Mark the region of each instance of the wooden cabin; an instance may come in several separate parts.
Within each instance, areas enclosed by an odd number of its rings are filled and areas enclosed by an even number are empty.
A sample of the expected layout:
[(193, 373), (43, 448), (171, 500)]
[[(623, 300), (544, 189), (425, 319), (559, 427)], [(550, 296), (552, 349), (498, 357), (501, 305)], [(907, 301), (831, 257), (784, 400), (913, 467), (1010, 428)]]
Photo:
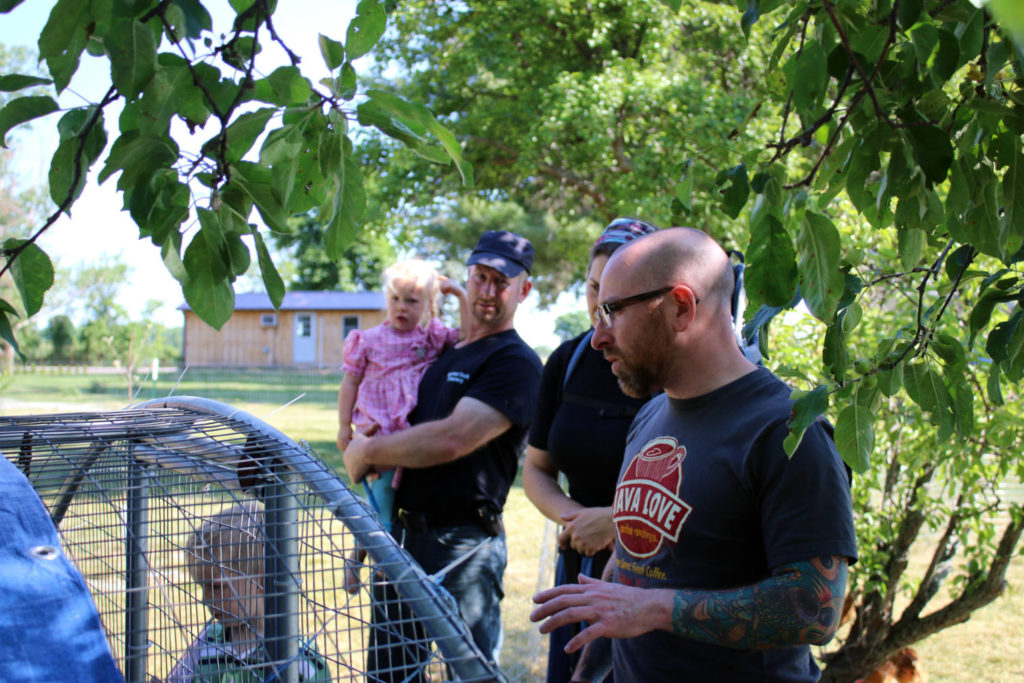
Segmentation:
[(275, 311), (266, 293), (245, 293), (236, 295), (234, 313), (219, 331), (206, 324), (185, 303), (178, 308), (184, 312), (184, 362), (191, 367), (210, 366), (293, 366), (325, 368), (342, 366), (342, 342), (350, 330), (376, 326), (386, 320), (385, 301), (382, 292), (295, 291), (286, 293), (279, 311)]

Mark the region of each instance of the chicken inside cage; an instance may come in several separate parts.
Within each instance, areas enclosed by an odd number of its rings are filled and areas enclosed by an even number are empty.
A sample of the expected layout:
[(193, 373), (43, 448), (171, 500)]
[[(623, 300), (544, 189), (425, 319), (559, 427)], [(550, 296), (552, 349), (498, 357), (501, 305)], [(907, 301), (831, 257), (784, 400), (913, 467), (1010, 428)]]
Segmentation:
[[(126, 411), (0, 418), (0, 449), (29, 479), (55, 522), (63, 549), (84, 578), (98, 610), (112, 653), (127, 681), (182, 683), (197, 681), (293, 681), (504, 680), (500, 670), (477, 650), (450, 597), (393, 541), (366, 504), (324, 463), (276, 430), (225, 405), (201, 399), (178, 398), (149, 402)], [(405, 663), (392, 666), (374, 643), (401, 638)], [(366, 550), (363, 567), (351, 567), (354, 548)], [(360, 574), (362, 585), (354, 591), (345, 569)], [(396, 603), (380, 604), (382, 594)], [(379, 614), (398, 615), (385, 622)]]

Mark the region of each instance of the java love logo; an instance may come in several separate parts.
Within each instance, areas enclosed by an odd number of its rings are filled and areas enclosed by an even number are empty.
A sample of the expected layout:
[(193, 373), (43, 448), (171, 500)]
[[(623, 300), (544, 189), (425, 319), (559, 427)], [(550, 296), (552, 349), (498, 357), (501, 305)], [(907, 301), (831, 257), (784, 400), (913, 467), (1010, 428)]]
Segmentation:
[(658, 552), (665, 538), (677, 541), (683, 524), (693, 508), (678, 497), (683, 476), (683, 462), (687, 450), (672, 437), (660, 437), (647, 443), (629, 464), (616, 490), (613, 513), (620, 543), (634, 557), (649, 557)]

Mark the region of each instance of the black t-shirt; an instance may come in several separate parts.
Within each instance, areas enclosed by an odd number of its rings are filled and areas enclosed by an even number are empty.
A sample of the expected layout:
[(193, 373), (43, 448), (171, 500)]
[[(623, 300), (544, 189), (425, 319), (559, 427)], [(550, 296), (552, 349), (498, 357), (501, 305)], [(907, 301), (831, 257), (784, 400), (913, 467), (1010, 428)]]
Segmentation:
[[(536, 413), (530, 430), (529, 445), (547, 451), (555, 467), (566, 475), (569, 485), (569, 497), (586, 507), (611, 506), (615, 488), (622, 462), (627, 432), (634, 416), (647, 399), (634, 399), (623, 394), (603, 354), (584, 342), (585, 333), (560, 345), (549, 357), (542, 375)], [(569, 362), (580, 342), (586, 345), (566, 386), (564, 379)]]
[(440, 515), (471, 514), (483, 504), (501, 511), (515, 477), (518, 461), (534, 411), (542, 364), (535, 352), (521, 339), (515, 330), (507, 330), (447, 351), (428, 369), (419, 385), (417, 406), (408, 418), (411, 425), (446, 418), (462, 397), (471, 397), (493, 407), (511, 420), (512, 426), (499, 436), (475, 451), (455, 461), (426, 468), (408, 468), (404, 471), (396, 497), (396, 506), (418, 512)]
[[(789, 388), (766, 369), (758, 369), (723, 387), (699, 397), (679, 401), (660, 395), (643, 408), (629, 432), (624, 462), (613, 509), (617, 537), (616, 581), (646, 588), (682, 588), (719, 590), (751, 585), (768, 578), (775, 567), (820, 556), (844, 556), (855, 562), (857, 554), (848, 472), (821, 422), (808, 428), (792, 459), (782, 449), (792, 404)], [(615, 681), (693, 680), (814, 682), (820, 674), (807, 645), (763, 650), (744, 650), (692, 641), (663, 630), (613, 642)]]

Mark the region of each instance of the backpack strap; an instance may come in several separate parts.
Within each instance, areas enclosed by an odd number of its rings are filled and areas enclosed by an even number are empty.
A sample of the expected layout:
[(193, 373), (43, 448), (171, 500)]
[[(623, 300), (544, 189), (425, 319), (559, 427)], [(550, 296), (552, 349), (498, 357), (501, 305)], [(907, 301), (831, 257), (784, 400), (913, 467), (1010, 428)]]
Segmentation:
[(745, 265), (742, 252), (735, 250), (728, 250), (728, 256), (736, 258), (737, 262), (732, 265), (734, 280), (734, 288), (731, 300), (731, 310), (734, 332), (738, 345), (748, 360), (757, 365), (763, 365), (762, 356), (759, 345), (759, 336), (756, 331), (748, 338), (743, 333), (745, 311), (747, 302), (747, 298), (745, 294), (744, 275)]
[(575, 348), (566, 368), (563, 378), (562, 386), (563, 392), (567, 386), (570, 378), (572, 374), (578, 366), (583, 354), (590, 343), (595, 330), (592, 327), (581, 339)]
[(592, 327), (581, 339), (574, 349), (563, 376), (562, 389), (562, 402), (586, 406), (595, 409), (600, 417), (634, 417), (640, 408), (631, 405), (626, 405), (615, 402), (603, 401), (568, 391), (568, 383), (573, 373), (579, 365), (583, 355), (589, 346), (594, 332)]

